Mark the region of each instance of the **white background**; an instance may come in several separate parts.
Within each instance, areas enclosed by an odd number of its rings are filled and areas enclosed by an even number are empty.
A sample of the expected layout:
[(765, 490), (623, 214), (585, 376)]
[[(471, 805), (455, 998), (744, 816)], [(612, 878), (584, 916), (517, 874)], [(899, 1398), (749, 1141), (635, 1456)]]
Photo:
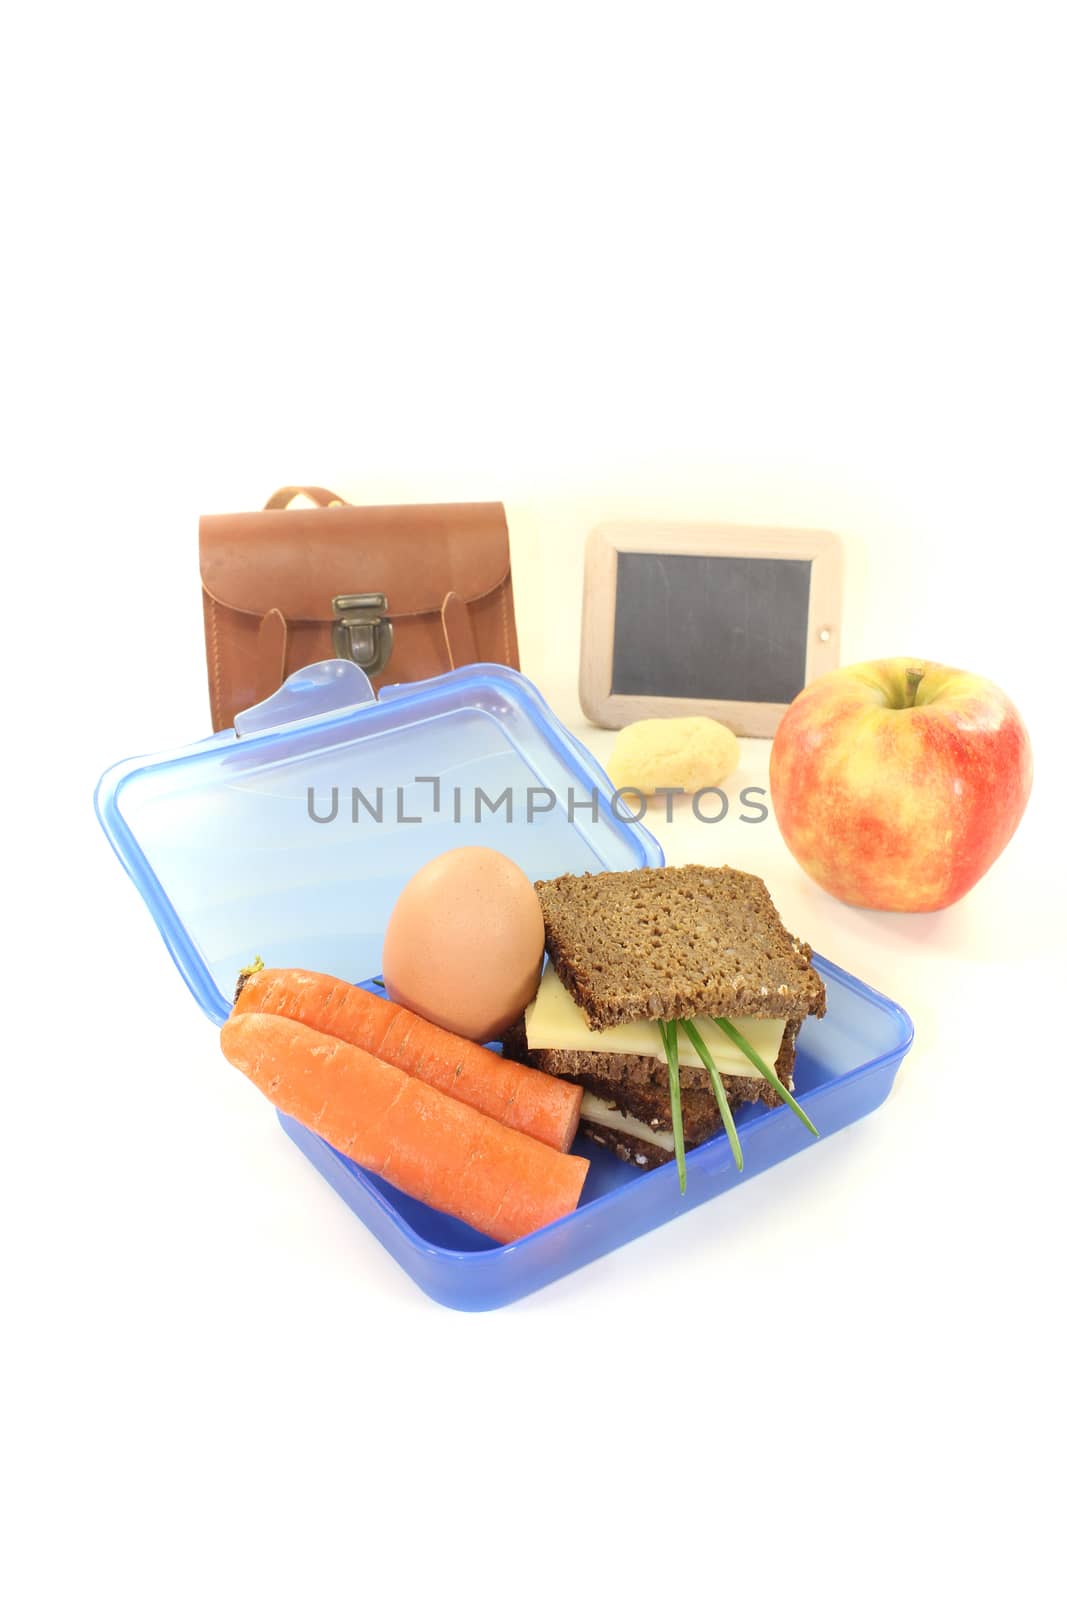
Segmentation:
[[(139, 7), (26, 7), (7, 28), (6, 442), (4, 531), (8, 897), (4, 1046), (8, 1511), (16, 1531), (0, 1556), (11, 1593), (209, 1594), (602, 1592), (1052, 1593), (1057, 1581), (1063, 1386), (1062, 1259), (1062, 687), (1065, 372), (1062, 71), (1054, 5), (271, 6)], [(635, 515), (831, 527), (847, 545), (844, 660), (914, 652), (988, 674), (1016, 698), (1034, 739), (1038, 782), (1028, 816), (1004, 858), (963, 904), (929, 919), (858, 914), (827, 899), (793, 865), (773, 828), (658, 826), (669, 860), (726, 860), (767, 874), (787, 924), (913, 1012), (917, 1039), (888, 1104), (866, 1123), (508, 1310), (466, 1318), (426, 1301), (282, 1136), (270, 1111), (225, 1063), (91, 816), (91, 784), (110, 761), (208, 732), (195, 544), (198, 513), (252, 508), (282, 481), (322, 482), (364, 502), (504, 498), (511, 522), (524, 667), (575, 723), (582, 540), (599, 519)], [(767, 746), (749, 744), (741, 776), (759, 783)]]

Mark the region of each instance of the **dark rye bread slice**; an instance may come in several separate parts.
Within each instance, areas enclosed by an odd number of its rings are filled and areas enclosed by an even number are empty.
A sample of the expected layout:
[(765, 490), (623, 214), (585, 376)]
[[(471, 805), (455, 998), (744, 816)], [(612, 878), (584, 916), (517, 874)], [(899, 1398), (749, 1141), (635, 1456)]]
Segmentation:
[[(503, 1036), (504, 1055), (573, 1081), (603, 1100), (654, 1128), (672, 1129), (668, 1071), (666, 1065), (654, 1058), (626, 1054), (541, 1050), (531, 1051), (526, 1046), (524, 1022), (522, 1018)], [(703, 1142), (721, 1129), (721, 1119), (706, 1069), (681, 1066), (683, 1140), (688, 1150)], [(624, 1161), (646, 1169), (674, 1159), (673, 1151), (639, 1138), (633, 1131), (607, 1128), (584, 1117), (580, 1119), (580, 1132)], [(764, 1080), (723, 1074), (723, 1086), (730, 1105), (762, 1101), (770, 1106), (780, 1103), (775, 1092)], [(794, 1084), (795, 1041), (800, 1023), (787, 1022), (775, 1067), (779, 1080), (792, 1090)]]
[(762, 879), (733, 869), (692, 865), (561, 877), (535, 884), (544, 917), (547, 949), (559, 976), (595, 1031), (633, 1020), (674, 1019), (704, 1015), (774, 1017), (796, 1020), (825, 1013), (825, 989), (810, 961), (811, 949), (786, 931)]
[(625, 1162), (649, 1169), (660, 1166), (675, 1159), (674, 1151), (635, 1137), (629, 1131), (607, 1128), (580, 1118), (579, 1127), (580, 1133)]
[[(619, 1080), (608, 1082), (593, 1078), (579, 1078), (574, 1080), (607, 1104), (629, 1114), (656, 1131), (670, 1133), (673, 1127), (669, 1092), (650, 1085), (638, 1086)], [(687, 1146), (702, 1143), (721, 1127), (721, 1117), (713, 1094), (693, 1089), (681, 1093), (683, 1139)]]
[[(623, 1078), (608, 1079), (591, 1074), (567, 1075), (611, 1107), (629, 1114), (656, 1132), (672, 1133), (673, 1125), (669, 1089), (648, 1081), (638, 1084)], [(641, 1166), (655, 1166), (674, 1159), (673, 1143), (669, 1150), (641, 1138), (631, 1129), (610, 1128), (583, 1116), (578, 1123), (582, 1132), (623, 1159)], [(722, 1120), (706, 1071), (704, 1077), (706, 1086), (681, 1090), (681, 1112), (683, 1143), (688, 1151), (708, 1140), (722, 1128)], [(775, 1104), (778, 1098), (763, 1080), (756, 1081), (738, 1077), (723, 1078), (723, 1084), (731, 1106), (768, 1099)]]
[[(669, 1090), (650, 1083), (635, 1085), (625, 1081), (582, 1076), (576, 1080), (612, 1107), (629, 1114), (656, 1132), (671, 1133), (673, 1126)], [(668, 1149), (640, 1137), (639, 1130), (611, 1128), (583, 1116), (579, 1124), (581, 1132), (622, 1159), (643, 1167), (653, 1167), (674, 1159), (673, 1143)], [(688, 1089), (681, 1092), (683, 1144), (688, 1152), (721, 1131), (722, 1121), (710, 1084), (708, 1090)], [(764, 1083), (735, 1077), (730, 1080), (736, 1092), (726, 1091), (731, 1104), (764, 1099), (768, 1093), (775, 1102), (778, 1098)]]
[[(580, 1083), (595, 1093), (607, 1093), (612, 1086), (625, 1084), (638, 1088), (650, 1087), (665, 1095), (669, 1094), (669, 1075), (667, 1066), (655, 1057), (598, 1051), (530, 1050), (526, 1044), (525, 1019), (521, 1017), (505, 1034), (502, 1043), (503, 1053), (507, 1058)], [(765, 1080), (722, 1073), (723, 1086), (730, 1104), (760, 1100), (769, 1105), (779, 1103), (777, 1093)], [(791, 1021), (786, 1024), (775, 1067), (778, 1078), (791, 1091), (794, 1086), (795, 1041), (800, 1027), (799, 1022)], [(715, 1104), (709, 1076), (705, 1068), (679, 1064), (679, 1080), (683, 1094), (690, 1091), (705, 1095)], [(714, 1042), (709, 1045), (714, 1059)]]

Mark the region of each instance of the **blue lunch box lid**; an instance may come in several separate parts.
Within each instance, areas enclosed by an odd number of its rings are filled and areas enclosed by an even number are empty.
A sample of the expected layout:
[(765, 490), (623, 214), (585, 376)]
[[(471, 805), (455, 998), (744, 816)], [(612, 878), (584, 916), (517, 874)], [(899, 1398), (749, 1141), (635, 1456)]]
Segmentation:
[(331, 659), (295, 673), (274, 696), (237, 717), (235, 728), (179, 750), (121, 762), (102, 775), (94, 800), (103, 829), (146, 902), (180, 971), (202, 1009), (219, 1024), (228, 1016), (238, 971), (258, 954), (271, 966), (302, 966), (359, 982), (379, 973), (385, 926), (399, 892), (418, 867), (448, 848), (485, 844), (510, 856), (531, 879), (663, 864), (660, 845), (625, 809), (600, 765), (558, 720), (528, 678), (501, 665), (471, 665), (423, 682), (384, 687), (376, 700), (368, 678), (351, 662)]

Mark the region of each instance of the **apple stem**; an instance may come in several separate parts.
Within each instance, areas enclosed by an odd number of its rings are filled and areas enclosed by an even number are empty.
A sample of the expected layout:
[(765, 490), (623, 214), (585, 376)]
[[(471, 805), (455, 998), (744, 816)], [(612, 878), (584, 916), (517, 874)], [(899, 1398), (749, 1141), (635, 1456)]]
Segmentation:
[(914, 707), (917, 692), (924, 675), (923, 669), (908, 668), (905, 673), (907, 689), (905, 704), (907, 708)]

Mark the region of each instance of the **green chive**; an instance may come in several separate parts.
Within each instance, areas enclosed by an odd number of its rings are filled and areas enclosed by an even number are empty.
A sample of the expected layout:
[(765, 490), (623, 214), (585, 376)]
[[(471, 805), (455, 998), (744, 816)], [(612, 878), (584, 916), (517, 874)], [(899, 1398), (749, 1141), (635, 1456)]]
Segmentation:
[(674, 1020), (658, 1024), (667, 1060), (669, 1078), (673, 1133), (680, 1191), (683, 1196), (686, 1191), (686, 1171), (677, 1042), (677, 1024)]
[(740, 1049), (774, 1089), (779, 1096), (792, 1110), (814, 1137), (819, 1138), (818, 1131), (810, 1119), (789, 1091), (781, 1082), (776, 1075), (763, 1061), (750, 1043), (730, 1021), (718, 1017), (716, 1024), (736, 1046)]
[(710, 1055), (705, 1042), (694, 1023), (688, 1020), (683, 1020), (682, 1024), (701, 1060), (709, 1072), (717, 1104), (733, 1153), (736, 1166), (739, 1171), (743, 1170), (743, 1156), (732, 1114), (718, 1070)]
[(385, 984), (381, 978), (376, 977), (371, 980), (374, 984), (380, 988), (385, 989)]

